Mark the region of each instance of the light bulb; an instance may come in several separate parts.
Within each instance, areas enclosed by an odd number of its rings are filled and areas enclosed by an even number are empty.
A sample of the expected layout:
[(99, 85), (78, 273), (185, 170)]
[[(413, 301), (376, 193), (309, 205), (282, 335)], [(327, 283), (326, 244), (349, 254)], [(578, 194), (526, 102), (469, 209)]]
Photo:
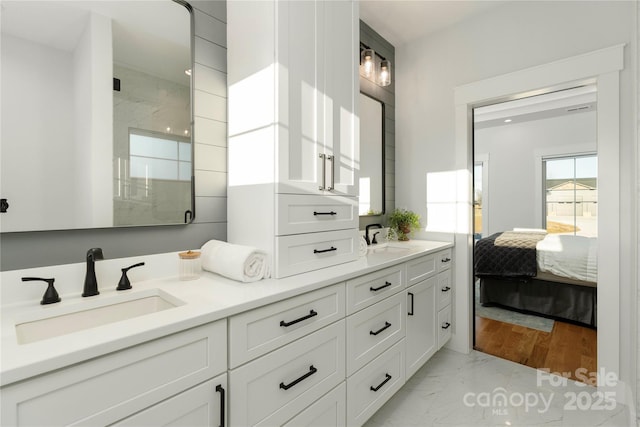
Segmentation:
[(391, 84), (391, 64), (389, 60), (382, 60), (380, 64), (379, 81), (379, 85), (382, 86), (387, 86)]
[(368, 78), (373, 78), (375, 75), (375, 52), (371, 49), (364, 49), (361, 56), (361, 60), (363, 71), (363, 75)]

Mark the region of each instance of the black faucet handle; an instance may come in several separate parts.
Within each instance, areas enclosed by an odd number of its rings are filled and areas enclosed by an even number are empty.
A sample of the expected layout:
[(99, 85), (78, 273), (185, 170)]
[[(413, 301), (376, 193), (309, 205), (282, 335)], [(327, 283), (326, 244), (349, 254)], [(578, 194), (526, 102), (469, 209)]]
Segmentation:
[(378, 243), (376, 239), (376, 236), (381, 233), (380, 232), (376, 232), (373, 234), (373, 238), (371, 243), (373, 244), (377, 244)]
[(55, 278), (48, 278), (26, 277), (22, 277), (22, 282), (31, 281), (43, 281), (48, 284), (47, 288), (40, 303), (43, 305), (56, 303), (61, 301), (59, 295), (54, 286)]
[(124, 268), (121, 269), (122, 273), (120, 280), (116, 289), (117, 291), (131, 289), (132, 287), (130, 283), (130, 281), (127, 275), (127, 273), (130, 269), (141, 266), (145, 265), (144, 261), (139, 263), (135, 264), (128, 267)]

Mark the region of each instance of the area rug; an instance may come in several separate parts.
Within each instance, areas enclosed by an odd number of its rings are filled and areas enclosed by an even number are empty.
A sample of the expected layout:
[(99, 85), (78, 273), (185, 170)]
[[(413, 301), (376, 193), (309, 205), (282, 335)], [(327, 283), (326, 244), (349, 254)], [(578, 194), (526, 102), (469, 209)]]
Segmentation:
[(475, 288), (475, 315), (481, 317), (518, 325), (546, 332), (551, 332), (554, 325), (554, 320), (542, 317), (522, 313), (497, 307), (485, 307), (480, 304), (479, 299), (479, 281), (476, 281)]

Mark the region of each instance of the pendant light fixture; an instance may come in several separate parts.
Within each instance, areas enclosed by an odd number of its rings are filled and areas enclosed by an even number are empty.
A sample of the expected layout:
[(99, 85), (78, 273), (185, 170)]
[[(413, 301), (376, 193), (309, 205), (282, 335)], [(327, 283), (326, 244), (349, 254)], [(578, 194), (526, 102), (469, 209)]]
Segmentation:
[(375, 62), (376, 64), (375, 55), (375, 51), (369, 48), (361, 49), (361, 59), (362, 73), (367, 79), (375, 80), (375, 73), (376, 69)]
[(378, 75), (379, 77), (378, 84), (381, 86), (389, 86), (391, 83), (391, 61), (384, 59), (380, 63), (380, 70)]

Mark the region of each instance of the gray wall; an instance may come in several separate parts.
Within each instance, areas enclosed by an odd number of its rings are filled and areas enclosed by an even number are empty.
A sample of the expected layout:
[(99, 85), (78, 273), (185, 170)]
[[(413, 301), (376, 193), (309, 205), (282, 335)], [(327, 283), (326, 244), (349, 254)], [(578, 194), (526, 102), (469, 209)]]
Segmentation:
[(194, 116), (196, 195), (196, 219), (194, 224), (177, 226), (143, 227), (9, 233), (0, 233), (0, 270), (4, 271), (51, 265), (81, 262), (85, 260), (86, 251), (93, 247), (102, 247), (106, 258), (116, 258), (175, 251), (200, 247), (206, 241), (212, 238), (226, 240), (226, 188), (227, 184), (226, 123), (226, 4), (222, 1), (191, 1), (194, 11), (195, 25)]
[(395, 207), (395, 85), (395, 47), (364, 22), (360, 20), (360, 41), (387, 59), (391, 61), (391, 68), (392, 82), (390, 86), (381, 87), (360, 75), (360, 91), (381, 101), (385, 104), (385, 214), (381, 216), (360, 216), (360, 228), (364, 229), (366, 225), (376, 223), (386, 224), (386, 217)]

